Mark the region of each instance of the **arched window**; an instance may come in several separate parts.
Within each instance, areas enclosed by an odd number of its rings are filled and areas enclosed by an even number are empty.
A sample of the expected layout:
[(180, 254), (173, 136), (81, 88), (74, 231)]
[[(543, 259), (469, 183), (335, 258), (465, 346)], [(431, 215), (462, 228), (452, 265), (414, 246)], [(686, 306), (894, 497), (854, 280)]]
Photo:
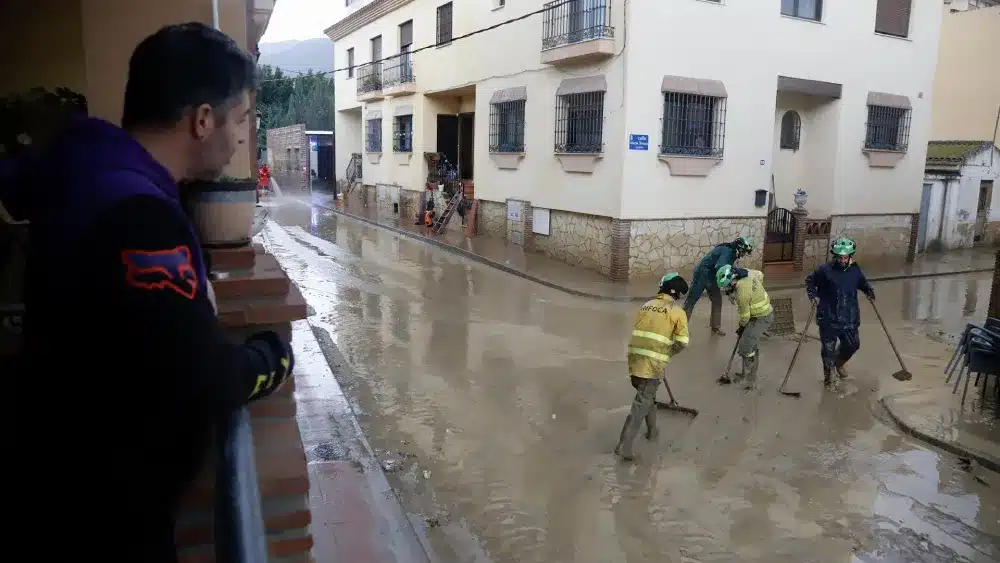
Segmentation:
[(785, 149), (798, 150), (800, 144), (801, 122), (799, 115), (793, 110), (789, 110), (783, 115), (781, 123), (780, 140), (780, 148)]

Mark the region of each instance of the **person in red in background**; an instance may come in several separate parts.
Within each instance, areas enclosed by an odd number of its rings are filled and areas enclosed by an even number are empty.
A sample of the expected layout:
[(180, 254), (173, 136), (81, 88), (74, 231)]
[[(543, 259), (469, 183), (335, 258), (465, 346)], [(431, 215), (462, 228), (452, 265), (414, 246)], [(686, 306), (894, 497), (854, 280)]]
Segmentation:
[(432, 199), (429, 199), (427, 202), (425, 211), (424, 216), (424, 225), (428, 227), (433, 226), (435, 218), (436, 218), (434, 210), (434, 203)]
[(271, 172), (267, 164), (262, 164), (259, 170), (259, 177), (257, 191), (257, 202), (259, 202), (262, 191), (270, 191), (270, 184)]

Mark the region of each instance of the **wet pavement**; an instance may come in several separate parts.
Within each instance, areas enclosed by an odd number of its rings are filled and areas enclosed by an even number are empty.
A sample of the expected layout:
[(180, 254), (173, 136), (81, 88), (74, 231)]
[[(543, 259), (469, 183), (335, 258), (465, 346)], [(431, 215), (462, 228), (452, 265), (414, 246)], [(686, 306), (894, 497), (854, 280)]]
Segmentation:
[[(990, 562), (1000, 560), (1000, 477), (899, 433), (877, 401), (886, 395), (942, 386), (952, 335), (987, 308), (989, 274), (877, 283), (878, 304), (915, 379), (904, 384), (887, 377), (899, 367), (869, 306), (863, 306), (862, 348), (840, 393), (822, 392), (818, 342), (807, 338), (788, 387), (803, 392), (800, 400), (776, 394), (796, 342), (774, 339), (762, 345), (761, 390), (754, 394), (715, 385), (735, 340), (708, 336), (707, 304), (698, 306), (692, 320), (692, 346), (669, 365), (670, 385), (680, 401), (701, 411), (697, 419), (661, 412), (661, 437), (655, 445), (639, 438), (636, 463), (620, 463), (611, 453), (632, 397), (623, 356), (636, 305), (576, 297), (497, 270), (401, 235), (296, 203), (270, 207), (270, 217), (285, 228), (268, 225), (261, 234), (312, 307), (309, 322), (321, 346), (347, 366), (330, 365), (395, 492), (438, 561), (596, 562), (796, 562)], [(806, 316), (805, 296), (796, 291), (771, 293), (793, 297), (799, 327)], [(724, 326), (735, 327), (735, 312), (725, 307)]]
[[(294, 196), (301, 201), (393, 230), (405, 235), (419, 238), (439, 247), (514, 274), (574, 295), (620, 301), (643, 301), (647, 297), (648, 287), (658, 285), (659, 276), (616, 283), (596, 271), (576, 267), (538, 252), (524, 252), (521, 246), (511, 245), (500, 239), (480, 236), (468, 237), (460, 230), (450, 228), (440, 235), (433, 235), (427, 227), (414, 225), (412, 220), (402, 217), (390, 220), (379, 218), (374, 207), (365, 207), (356, 192), (347, 205), (324, 191)], [(897, 279), (913, 276), (935, 276), (962, 273), (991, 271), (995, 260), (995, 249), (977, 248), (938, 254), (919, 254), (913, 263), (907, 263), (903, 260), (883, 259), (876, 263), (867, 265), (867, 275), (871, 281)], [(764, 284), (770, 289), (802, 288), (808, 271), (799, 272), (779, 270), (769, 272)], [(681, 271), (689, 280), (692, 271)]]
[(975, 392), (964, 404), (961, 400), (961, 393), (955, 393), (950, 386), (931, 388), (883, 397), (881, 401), (892, 418), (908, 433), (983, 466), (993, 471), (1000, 471), (1000, 419), (997, 415), (995, 402), (991, 396), (981, 401)]

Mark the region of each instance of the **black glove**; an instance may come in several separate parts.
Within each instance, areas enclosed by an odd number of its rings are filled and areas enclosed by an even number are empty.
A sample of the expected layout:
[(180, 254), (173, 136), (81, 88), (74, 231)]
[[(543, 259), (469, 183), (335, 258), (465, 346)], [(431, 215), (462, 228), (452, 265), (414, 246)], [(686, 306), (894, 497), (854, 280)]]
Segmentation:
[(875, 294), (873, 291), (866, 294), (868, 299), (873, 302), (874, 300), (875, 302)]
[(291, 377), (294, 366), (294, 358), (290, 346), (273, 331), (262, 331), (252, 335), (247, 339), (246, 344), (254, 349), (267, 359), (267, 363), (270, 367), (270, 372), (258, 375), (255, 386), (248, 399), (255, 400), (268, 396), (281, 387), (285, 380)]
[(736, 333), (738, 337), (741, 337), (746, 327), (746, 325), (744, 325), (737, 328)]

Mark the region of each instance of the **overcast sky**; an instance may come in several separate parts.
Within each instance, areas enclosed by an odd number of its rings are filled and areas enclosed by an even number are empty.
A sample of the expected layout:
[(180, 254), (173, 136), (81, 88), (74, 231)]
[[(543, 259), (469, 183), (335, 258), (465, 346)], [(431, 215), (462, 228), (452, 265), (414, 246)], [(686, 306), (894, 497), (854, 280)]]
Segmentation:
[(323, 30), (333, 24), (341, 17), (345, 8), (343, 0), (276, 0), (274, 10), (270, 18), (267, 30), (262, 39), (261, 43), (271, 43), (289, 40), (299, 40), (325, 37)]

